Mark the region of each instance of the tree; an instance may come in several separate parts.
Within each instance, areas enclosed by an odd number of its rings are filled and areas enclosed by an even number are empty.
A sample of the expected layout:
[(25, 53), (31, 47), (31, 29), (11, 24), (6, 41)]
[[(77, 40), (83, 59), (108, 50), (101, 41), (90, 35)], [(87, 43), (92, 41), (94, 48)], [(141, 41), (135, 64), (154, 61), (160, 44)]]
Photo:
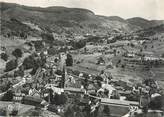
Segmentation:
[(57, 49), (52, 46), (50, 46), (50, 48), (46, 51), (48, 51), (48, 55), (54, 55), (58, 53)]
[(8, 55), (5, 53), (1, 53), (1, 59), (4, 59), (2, 60), (7, 61), (8, 59)]
[(18, 65), (17, 60), (10, 60), (10, 61), (6, 63), (5, 73), (6, 72), (11, 71), (12, 70), (16, 68), (17, 68)]
[(43, 40), (47, 43), (51, 43), (49, 44), (53, 43), (54, 39), (53, 35), (50, 33), (42, 33), (41, 36)]
[(164, 58), (164, 53), (160, 56)]
[(2, 101), (12, 101), (14, 96), (14, 95), (12, 90), (10, 90), (6, 92), (2, 98)]
[(16, 57), (17, 58), (18, 58), (22, 57), (23, 53), (22, 53), (21, 49), (18, 48), (16, 49), (12, 52), (12, 55)]
[(42, 63), (42, 66), (44, 66), (47, 60), (47, 58), (45, 54), (43, 53), (45, 52), (41, 52), (40, 55)]
[(121, 66), (124, 70), (125, 66), (123, 63)]
[(108, 114), (106, 115), (110, 116), (110, 109), (108, 105), (104, 105), (103, 113)]
[(60, 95), (59, 95), (56, 93), (55, 95), (52, 103), (57, 104), (55, 105), (60, 105), (65, 104), (67, 100), (67, 96), (63, 93)]
[(1, 108), (0, 111), (0, 116), (7, 116), (7, 112), (5, 111), (8, 111), (4, 108)]
[(86, 41), (85, 40), (81, 40), (77, 42), (72, 42), (72, 46), (74, 49), (78, 49), (82, 48), (86, 46)]
[(164, 107), (164, 101), (162, 96), (158, 96), (156, 97), (150, 101), (149, 106), (148, 104), (149, 108), (150, 108), (154, 110), (158, 110), (159, 108), (159, 110), (163, 108), (161, 107)]
[(135, 46), (132, 42), (130, 45), (132, 48), (135, 47)]
[(24, 67), (22, 66), (20, 66), (18, 70), (14, 72), (14, 77), (20, 76), (23, 77), (24, 75)]
[(151, 48), (154, 48), (153, 44)]
[(35, 74), (35, 73), (39, 67), (43, 66), (43, 64), (44, 64), (42, 60), (35, 55), (31, 54), (33, 55), (28, 56), (30, 57), (25, 58), (25, 60), (23, 62), (23, 66), (25, 70), (33, 68), (31, 69), (33, 69), (31, 73), (31, 74)]
[(85, 46), (84, 51), (85, 54), (87, 52), (87, 48)]
[(103, 81), (103, 78), (102, 77), (98, 75), (98, 76), (95, 77), (95, 80), (99, 81)]
[(73, 60), (72, 55), (68, 54), (67, 54), (66, 65), (67, 66), (72, 66), (73, 64)]
[(99, 57), (97, 63), (98, 64), (105, 63), (104, 59), (101, 57)]
[(24, 69), (27, 70), (25, 69), (30, 69), (34, 67), (34, 64), (35, 60), (33, 56), (28, 56), (30, 57), (25, 58), (23, 62)]
[(114, 56), (116, 56), (116, 51), (117, 53), (116, 49), (113, 50)]
[(62, 75), (62, 71), (61, 70), (57, 70), (56, 73), (58, 75)]
[(141, 48), (140, 51), (141, 52), (144, 50)]

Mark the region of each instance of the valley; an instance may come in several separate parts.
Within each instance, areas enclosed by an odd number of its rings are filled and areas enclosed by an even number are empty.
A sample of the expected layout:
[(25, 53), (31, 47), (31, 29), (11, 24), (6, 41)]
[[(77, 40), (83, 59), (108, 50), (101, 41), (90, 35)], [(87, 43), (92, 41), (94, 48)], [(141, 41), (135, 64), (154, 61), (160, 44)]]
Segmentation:
[[(80, 109), (85, 109), (89, 106), (93, 106), (101, 105), (99, 109), (100, 113), (106, 113), (102, 116), (104, 117), (109, 114), (110, 109), (104, 112), (105, 109), (111, 108), (111, 116), (118, 117), (125, 115), (128, 111), (130, 104), (135, 107), (142, 109), (140, 103), (141, 95), (138, 90), (141, 88), (148, 90), (151, 94), (154, 90), (162, 96), (164, 95), (164, 20), (148, 20), (143, 18), (137, 17), (126, 19), (116, 16), (105, 16), (97, 15), (93, 12), (89, 10), (80, 8), (71, 8), (54, 6), (45, 8), (25, 6), (17, 4), (1, 2), (0, 8), (1, 12), (0, 18), (1, 20), (0, 24), (1, 28), (0, 35), (0, 52), (1, 56), (0, 61), (0, 101), (7, 101), (4, 95), (13, 90), (15, 97), (20, 97), (21, 101), (16, 98), (11, 100), (28, 105), (33, 105), (28, 108), (38, 107), (37, 103), (41, 104), (41, 109), (46, 109), (46, 113), (51, 112), (56, 113), (55, 117), (59, 115), (61, 117), (71, 117), (73, 112), (75, 117), (79, 117), (76, 115), (79, 111), (86, 117), (87, 109), (84, 113)], [(115, 110), (117, 103), (121, 111), (119, 112)], [(29, 90), (32, 91), (36, 88), (34, 95), (30, 94)], [(45, 105), (40, 103), (39, 100), (45, 101)], [(52, 92), (48, 90), (52, 88)], [(30, 102), (30, 100), (34, 101), (34, 103)], [(67, 113), (69, 116), (63, 115)], [(90, 115), (90, 117), (94, 117), (94, 115)], [(94, 104), (90, 105), (88, 103)], [(23, 114), (28, 114), (28, 112)]]

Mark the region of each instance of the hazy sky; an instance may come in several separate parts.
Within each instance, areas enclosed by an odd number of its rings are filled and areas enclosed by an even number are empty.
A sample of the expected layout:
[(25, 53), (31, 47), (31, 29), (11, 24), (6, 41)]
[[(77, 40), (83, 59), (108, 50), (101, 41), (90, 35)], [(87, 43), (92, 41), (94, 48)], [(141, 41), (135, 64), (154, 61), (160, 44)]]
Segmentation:
[(7, 2), (18, 3), (23, 5), (34, 6), (46, 7), (51, 6), (61, 6), (70, 7), (81, 8), (85, 8), (91, 10), (96, 14), (110, 16), (119, 16), (125, 18), (137, 17), (141, 17), (149, 19), (163, 19), (164, 21), (164, 0), (0, 0), (1, 1)]

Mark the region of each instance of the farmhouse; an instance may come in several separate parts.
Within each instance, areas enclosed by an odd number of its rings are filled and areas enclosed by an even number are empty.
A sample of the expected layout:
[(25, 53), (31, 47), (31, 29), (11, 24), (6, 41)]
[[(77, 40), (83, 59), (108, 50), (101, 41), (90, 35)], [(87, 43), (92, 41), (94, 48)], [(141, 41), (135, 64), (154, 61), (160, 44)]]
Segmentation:
[(159, 60), (160, 58), (159, 57), (151, 56), (146, 56), (145, 55), (144, 60), (153, 60), (151, 61), (155, 60)]
[(161, 59), (152, 52), (144, 52), (142, 53), (144, 56), (144, 60), (151, 60), (151, 61), (155, 60), (159, 60)]

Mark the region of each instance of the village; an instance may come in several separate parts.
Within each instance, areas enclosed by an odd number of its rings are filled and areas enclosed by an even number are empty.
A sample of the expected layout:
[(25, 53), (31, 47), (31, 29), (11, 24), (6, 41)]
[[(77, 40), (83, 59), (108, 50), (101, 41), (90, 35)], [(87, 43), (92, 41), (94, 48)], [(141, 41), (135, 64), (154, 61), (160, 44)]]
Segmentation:
[[(155, 78), (157, 73), (152, 70), (155, 68), (161, 69), (164, 65), (164, 59), (162, 55), (164, 53), (158, 53), (147, 51), (148, 45), (151, 40), (155, 43), (156, 40), (138, 37), (136, 35), (118, 34), (112, 34), (104, 36), (87, 34), (82, 36), (76, 36), (71, 37), (75, 39), (65, 38), (54, 33), (50, 36), (46, 36), (40, 39), (36, 37), (29, 38), (19, 47), (12, 51), (12, 59), (9, 59), (7, 47), (1, 45), (1, 57), (6, 63), (4, 72), (0, 76), (1, 81), (0, 90), (0, 116), (48, 116), (52, 115), (55, 117), (99, 117), (100, 115), (104, 117), (108, 116), (113, 117), (139, 117), (150, 116), (163, 117), (163, 101), (164, 91), (161, 83), (163, 75), (157, 77), (158, 79)], [(45, 41), (45, 38), (52, 38), (53, 42), (49, 43)], [(7, 105), (6, 101), (11, 103)], [(120, 108), (117, 111), (116, 108)]]
[(164, 31), (163, 0), (81, 0), (2, 0), (0, 3), (0, 90), (0, 117), (164, 117)]

